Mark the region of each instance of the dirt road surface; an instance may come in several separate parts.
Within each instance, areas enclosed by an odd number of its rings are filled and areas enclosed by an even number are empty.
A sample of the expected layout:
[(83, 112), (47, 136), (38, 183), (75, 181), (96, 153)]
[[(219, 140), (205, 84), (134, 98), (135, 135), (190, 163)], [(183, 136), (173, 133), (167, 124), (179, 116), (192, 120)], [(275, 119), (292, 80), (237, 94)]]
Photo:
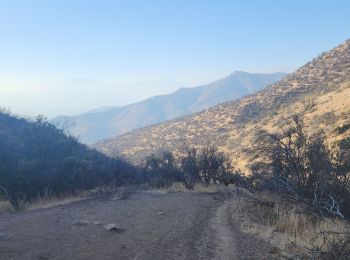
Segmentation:
[[(238, 225), (232, 221), (230, 201), (233, 195), (228, 192), (221, 192), (213, 194), (203, 193), (163, 193), (140, 192), (124, 200), (110, 200), (109, 196), (91, 199), (55, 207), (24, 212), (0, 217), (0, 259), (32, 260), (57, 259), (77, 260), (84, 259), (98, 260), (127, 259), (225, 259), (272, 259), (268, 252), (270, 247), (262, 242), (239, 232)], [(113, 222), (116, 226), (115, 230), (108, 231), (104, 226)]]

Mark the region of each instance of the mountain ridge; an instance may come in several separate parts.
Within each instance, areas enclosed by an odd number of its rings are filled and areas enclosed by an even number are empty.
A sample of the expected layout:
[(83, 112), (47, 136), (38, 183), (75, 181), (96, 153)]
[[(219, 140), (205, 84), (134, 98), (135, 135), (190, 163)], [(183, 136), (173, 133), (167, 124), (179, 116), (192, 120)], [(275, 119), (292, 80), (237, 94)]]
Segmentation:
[(142, 101), (125, 106), (94, 110), (75, 116), (68, 117), (64, 116), (54, 118), (50, 121), (59, 127), (62, 122), (68, 121), (68, 125), (71, 125), (69, 133), (80, 137), (83, 143), (91, 144), (99, 140), (113, 137), (135, 129), (158, 123), (198, 112), (215, 105), (231, 99), (235, 99), (252, 93), (273, 82), (285, 76), (287, 74), (279, 72), (266, 74), (252, 73), (237, 71), (220, 80), (215, 81), (209, 84), (199, 86), (191, 88), (181, 88), (172, 93), (152, 97)]

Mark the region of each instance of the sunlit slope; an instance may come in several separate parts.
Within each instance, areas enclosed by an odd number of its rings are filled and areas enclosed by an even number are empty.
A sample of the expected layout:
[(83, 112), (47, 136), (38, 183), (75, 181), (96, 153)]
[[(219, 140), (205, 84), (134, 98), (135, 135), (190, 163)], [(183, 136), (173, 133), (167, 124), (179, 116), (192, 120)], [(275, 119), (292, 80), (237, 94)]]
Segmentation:
[(285, 78), (255, 94), (236, 101), (228, 102), (194, 115), (133, 131), (113, 139), (103, 141), (96, 144), (98, 149), (107, 154), (122, 154), (136, 161), (161, 148), (173, 150), (177, 150), (185, 143), (197, 146), (202, 146), (209, 143), (217, 145), (220, 149), (228, 153), (239, 168), (245, 170), (254, 159), (256, 154), (254, 147), (254, 137), (257, 131), (263, 128), (272, 131), (276, 131), (288, 126), (294, 113), (299, 113), (305, 115), (305, 123), (310, 131), (317, 131), (321, 129), (334, 138), (339, 138), (346, 133), (340, 133), (336, 128), (350, 122), (350, 39), (330, 51), (324, 53)]

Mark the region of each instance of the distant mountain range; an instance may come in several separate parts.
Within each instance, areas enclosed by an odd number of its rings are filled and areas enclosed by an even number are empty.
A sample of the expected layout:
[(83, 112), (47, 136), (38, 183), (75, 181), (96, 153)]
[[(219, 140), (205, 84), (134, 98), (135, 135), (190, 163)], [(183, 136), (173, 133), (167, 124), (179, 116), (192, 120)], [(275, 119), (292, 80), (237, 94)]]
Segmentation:
[(132, 131), (109, 140), (98, 142), (94, 147), (107, 154), (121, 154), (138, 163), (148, 155), (161, 149), (167, 149), (174, 151), (181, 149), (184, 143), (198, 147), (208, 144), (213, 144), (230, 156), (236, 168), (245, 170), (255, 163), (258, 151), (255, 141), (256, 135), (262, 129), (272, 132), (278, 132), (289, 127), (293, 117), (296, 113), (303, 116), (306, 129), (310, 133), (316, 133), (321, 130), (325, 132), (331, 142), (339, 140), (350, 134), (350, 39), (330, 51), (323, 53), (283, 79), (254, 94), (235, 101), (226, 102), (199, 113), (189, 116)]
[(260, 74), (237, 71), (222, 79), (209, 84), (191, 88), (181, 88), (170, 94), (156, 96), (137, 103), (119, 107), (105, 107), (74, 116), (59, 116), (50, 121), (58, 126), (68, 125), (70, 134), (78, 136), (80, 141), (87, 144), (92, 144), (100, 140), (114, 137), (132, 130), (198, 112), (223, 102), (240, 98), (253, 93), (283, 78), (287, 74), (282, 72), (267, 74)]
[(96, 108), (112, 106), (123, 106), (143, 100), (158, 95), (168, 94), (184, 86), (184, 84), (170, 79), (163, 79), (153, 80), (123, 84), (108, 83), (93, 79), (85, 78), (72, 78), (57, 82), (32, 84), (25, 84), (11, 87), (4, 91), (3, 85), (0, 85), (0, 103), (2, 107), (10, 107), (15, 111), (23, 115), (34, 116), (44, 113), (44, 115), (50, 118), (59, 115), (68, 115), (70, 116), (85, 113), (90, 110)]

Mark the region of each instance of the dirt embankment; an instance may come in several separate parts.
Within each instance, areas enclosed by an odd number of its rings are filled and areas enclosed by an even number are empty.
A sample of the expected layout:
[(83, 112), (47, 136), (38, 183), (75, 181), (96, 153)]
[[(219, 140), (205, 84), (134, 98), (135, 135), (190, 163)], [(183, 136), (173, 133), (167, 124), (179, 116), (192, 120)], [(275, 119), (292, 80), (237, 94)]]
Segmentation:
[[(229, 192), (212, 194), (200, 193), (174, 193), (162, 194), (141, 192), (123, 200), (111, 200), (107, 198), (99, 198), (82, 201), (56, 207), (31, 211), (0, 217), (0, 259), (100, 259), (192, 259), (270, 259), (267, 245), (239, 232), (237, 224), (232, 221), (230, 203), (233, 195)], [(106, 230), (104, 226), (111, 223), (116, 224), (116, 229), (110, 231)]]

